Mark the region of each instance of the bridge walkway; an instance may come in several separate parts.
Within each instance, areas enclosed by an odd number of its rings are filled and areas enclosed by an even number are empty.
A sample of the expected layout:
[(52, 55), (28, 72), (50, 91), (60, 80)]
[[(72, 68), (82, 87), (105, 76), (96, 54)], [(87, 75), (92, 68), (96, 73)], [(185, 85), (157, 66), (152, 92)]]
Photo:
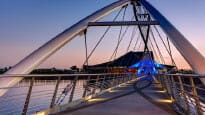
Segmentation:
[(134, 82), (130, 82), (132, 83), (127, 83), (122, 85), (121, 86), (114, 89), (108, 91), (103, 94), (89, 100), (85, 103), (78, 106), (74, 108), (70, 108), (67, 110), (61, 113), (58, 114), (63, 115), (113, 115), (149, 115), (153, 114), (162, 115), (170, 115), (170, 114), (174, 115), (176, 114), (172, 108), (171, 105), (171, 100), (167, 98), (165, 98), (166, 96), (162, 93), (166, 93), (158, 86), (156, 86), (160, 84), (153, 84), (150, 86), (142, 90), (139, 90), (133, 87)]

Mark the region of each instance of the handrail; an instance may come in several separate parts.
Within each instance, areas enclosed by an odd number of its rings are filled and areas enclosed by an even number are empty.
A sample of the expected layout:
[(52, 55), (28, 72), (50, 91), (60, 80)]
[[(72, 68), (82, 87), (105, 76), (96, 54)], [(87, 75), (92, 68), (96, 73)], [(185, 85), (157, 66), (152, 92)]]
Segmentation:
[(131, 74), (129, 73), (101, 73), (99, 74), (2, 74), (1, 73), (0, 78), (9, 77), (25, 77), (23, 78), (30, 77), (42, 77), (40, 78), (45, 77), (55, 77), (59, 76), (63, 77), (67, 77), (71, 76), (69, 77), (76, 76), (89, 76), (104, 75), (113, 75), (124, 74), (122, 75)]
[[(0, 89), (9, 89), (9, 91), (4, 95), (0, 97), (0, 103), (4, 103), (7, 102), (7, 104), (0, 104), (0, 113), (5, 114), (12, 114), (13, 111), (17, 111), (19, 112), (14, 114), (20, 114), (24, 115), (28, 114), (32, 114), (46, 108), (48, 109), (56, 106), (69, 103), (77, 99), (86, 98), (94, 95), (109, 88), (117, 86), (122, 83), (126, 82), (135, 78), (135, 74), (131, 73), (108, 73), (92, 74), (88, 74), (82, 73), (84, 74), (27, 74), (14, 74), (0, 75), (0, 80), (8, 77), (21, 77), (25, 79), (15, 86), (11, 87), (0, 87)], [(53, 80), (43, 80), (47, 78)], [(63, 79), (66, 77), (71, 79)], [(19, 104), (17, 104), (11, 104), (15, 102)], [(10, 106), (12, 105), (12, 112)], [(85, 79), (81, 79), (82, 76)], [(38, 80), (42, 77), (43, 79)]]
[[(167, 93), (170, 98), (173, 102), (173, 106), (176, 110), (177, 111), (182, 114), (196, 114), (201, 115), (205, 114), (205, 104), (204, 100), (205, 100), (204, 96), (205, 95), (200, 93), (205, 91), (205, 86), (203, 86), (203, 84), (199, 87), (196, 83), (194, 79), (199, 78), (205, 78), (205, 75), (193, 74), (182, 74), (176, 73), (178, 74), (159, 74), (157, 77), (162, 87)], [(184, 79), (185, 77), (186, 79), (186, 80)]]
[(173, 76), (177, 77), (178, 76), (188, 77), (201, 78), (205, 78), (205, 74), (187, 74), (177, 73), (175, 74), (158, 74), (160, 75)]
[[(15, 92), (11, 95), (6, 94), (5, 96), (0, 97), (0, 103), (11, 102), (4, 105), (5, 104), (0, 104), (0, 112), (8, 111), (10, 115), (12, 111), (16, 111), (23, 112), (21, 114), (31, 114), (46, 108), (50, 108), (77, 100), (75, 99), (85, 98), (93, 95), (111, 87), (117, 86), (121, 83), (123, 83), (133, 79), (136, 76), (132, 73), (101, 73), (99, 74), (40, 74), (32, 74), (26, 75), (20, 74), (4, 75), (0, 75), (0, 80), (6, 77), (10, 77), (15, 76), (19, 77), (28, 78), (19, 83), (19, 85), (11, 87), (0, 87), (0, 89), (9, 89)], [(200, 94), (200, 92), (205, 91), (205, 87), (198, 87), (195, 83), (193, 79), (203, 77), (205, 76), (194, 74), (159, 74), (157, 77), (163, 89), (167, 91), (168, 96), (173, 100), (174, 107), (179, 107), (188, 112), (193, 113), (193, 109), (194, 110), (199, 114), (204, 113), (205, 109), (204, 98)], [(51, 80), (40, 80), (37, 78), (54, 78)], [(18, 103), (18, 105), (13, 105), (12, 109), (6, 106), (11, 106), (13, 102)], [(66, 87), (71, 86), (70, 91), (66, 92)], [(72, 78), (68, 80), (63, 79), (65, 77), (69, 77)], [(23, 92), (17, 92), (21, 90), (21, 89), (26, 90)], [(80, 79), (83, 75), (84, 79)], [(187, 78), (185, 82), (183, 78)], [(41, 89), (36, 90), (38, 87)], [(54, 88), (48, 88), (52, 86)], [(191, 106), (197, 106), (194, 108)], [(44, 101), (37, 101), (42, 100)]]

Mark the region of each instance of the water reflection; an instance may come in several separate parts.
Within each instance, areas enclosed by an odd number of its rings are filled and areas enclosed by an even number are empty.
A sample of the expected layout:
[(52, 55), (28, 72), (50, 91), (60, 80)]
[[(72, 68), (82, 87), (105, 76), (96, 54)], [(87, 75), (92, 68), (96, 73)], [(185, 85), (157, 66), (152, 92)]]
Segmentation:
[[(0, 115), (19, 115), (22, 113), (28, 90), (29, 88), (30, 80), (24, 80), (18, 84), (13, 88), (10, 88), (9, 90), (4, 96), (0, 97)], [(50, 106), (54, 91), (57, 80), (35, 80), (34, 83), (31, 96), (27, 114), (31, 114), (36, 112), (39, 111), (49, 108)], [(78, 80), (76, 84), (76, 87), (74, 92), (73, 101), (82, 97), (84, 88), (83, 89), (83, 84), (85, 84), (85, 80)], [(68, 84), (72, 84), (72, 81), (68, 80), (61, 80), (59, 86), (56, 98), (56, 102), (59, 99), (63, 91)], [(61, 100), (62, 102), (57, 104), (65, 104), (69, 102), (69, 98), (71, 91), (69, 91), (63, 100), (62, 98)]]

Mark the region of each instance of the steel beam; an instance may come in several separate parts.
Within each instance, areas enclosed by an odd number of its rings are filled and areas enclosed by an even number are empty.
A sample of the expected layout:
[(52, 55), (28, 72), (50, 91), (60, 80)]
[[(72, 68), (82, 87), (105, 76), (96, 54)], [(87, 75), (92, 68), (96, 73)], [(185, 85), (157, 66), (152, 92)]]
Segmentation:
[(150, 25), (159, 25), (158, 21), (116, 21), (112, 22), (106, 21), (108, 22), (90, 22), (89, 21), (88, 26), (126, 26), (141, 25), (145, 25), (143, 26)]

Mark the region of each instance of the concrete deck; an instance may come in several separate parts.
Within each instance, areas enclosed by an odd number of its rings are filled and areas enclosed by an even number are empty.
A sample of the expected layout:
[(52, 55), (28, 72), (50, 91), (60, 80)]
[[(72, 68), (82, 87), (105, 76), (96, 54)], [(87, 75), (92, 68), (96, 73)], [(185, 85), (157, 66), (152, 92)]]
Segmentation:
[(85, 103), (80, 105), (79, 106), (60, 113), (60, 115), (152, 115), (150, 114), (156, 115), (154, 114), (161, 115), (170, 115), (170, 114), (174, 115), (176, 114), (172, 109), (170, 105), (171, 101), (171, 100), (164, 98), (163, 91), (159, 88), (158, 88), (154, 85), (142, 90), (137, 90), (133, 88), (133, 83), (129, 83), (124, 85), (120, 87), (105, 93), (95, 98), (89, 100)]

